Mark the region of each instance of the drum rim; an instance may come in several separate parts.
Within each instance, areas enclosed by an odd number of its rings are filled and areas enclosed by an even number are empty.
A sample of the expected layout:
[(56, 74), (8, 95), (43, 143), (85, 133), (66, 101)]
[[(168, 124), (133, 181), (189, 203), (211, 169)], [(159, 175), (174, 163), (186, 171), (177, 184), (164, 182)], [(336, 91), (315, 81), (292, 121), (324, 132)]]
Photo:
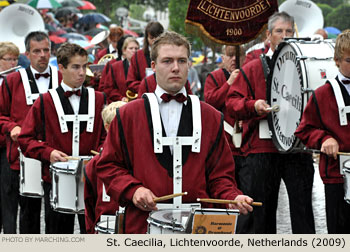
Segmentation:
[[(266, 88), (266, 99), (269, 104), (273, 104), (271, 102), (272, 96), (271, 98), (272, 79), (275, 66), (277, 59), (280, 53), (285, 46), (293, 44), (297, 46), (297, 40), (288, 40), (290, 41), (285, 41), (280, 43), (277, 48), (272, 57), (271, 64), (270, 72), (267, 79)], [(288, 149), (283, 148), (278, 140), (273, 121), (273, 116), (275, 112), (271, 111), (267, 116), (267, 118), (269, 129), (271, 134), (271, 138), (273, 143), (279, 152), (289, 153), (294, 151), (296, 146), (299, 144), (300, 140), (296, 137), (291, 145)], [(300, 88), (304, 87), (304, 78), (302, 78), (300, 84)], [(297, 56), (298, 54), (294, 46), (290, 46)], [(305, 69), (300, 65), (300, 61), (297, 63), (299, 64), (302, 71), (303, 72), (305, 72)], [(303, 112), (301, 112), (299, 118), (299, 123), (300, 123)], [(302, 108), (304, 108), (304, 99), (302, 99)], [(303, 94), (300, 95), (303, 96)]]

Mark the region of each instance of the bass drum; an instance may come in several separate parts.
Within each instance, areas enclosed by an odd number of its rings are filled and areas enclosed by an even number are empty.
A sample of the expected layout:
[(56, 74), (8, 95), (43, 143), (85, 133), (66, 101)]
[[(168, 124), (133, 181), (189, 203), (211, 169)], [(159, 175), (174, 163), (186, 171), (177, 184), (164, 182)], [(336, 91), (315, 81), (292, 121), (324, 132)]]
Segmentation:
[(268, 113), (268, 121), (270, 134), (277, 149), (281, 152), (288, 152), (300, 150), (301, 144), (294, 134), (300, 122), (303, 111), (311, 95), (313, 90), (322, 85), (329, 79), (333, 78), (337, 75), (338, 70), (333, 59), (334, 55), (334, 41), (302, 41), (290, 40), (280, 44), (274, 53), (271, 66), (272, 71), (268, 78), (266, 100), (271, 106), (278, 105), (280, 111)]

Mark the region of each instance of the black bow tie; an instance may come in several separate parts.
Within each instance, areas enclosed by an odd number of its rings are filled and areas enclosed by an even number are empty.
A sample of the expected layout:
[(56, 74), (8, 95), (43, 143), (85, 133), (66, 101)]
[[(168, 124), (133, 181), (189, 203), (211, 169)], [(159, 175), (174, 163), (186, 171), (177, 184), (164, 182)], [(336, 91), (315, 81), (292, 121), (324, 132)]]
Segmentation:
[(80, 89), (78, 90), (72, 91), (68, 91), (64, 92), (64, 96), (68, 98), (72, 96), (74, 94), (78, 96), (81, 96), (81, 92)]
[(165, 93), (161, 95), (161, 99), (165, 102), (169, 102), (170, 100), (175, 99), (177, 102), (182, 103), (186, 101), (187, 100), (186, 96), (185, 96), (181, 93), (178, 94), (174, 96), (170, 94), (166, 93)]
[(50, 75), (49, 73), (42, 73), (44, 74), (40, 73), (35, 73), (35, 78), (38, 79), (41, 77), (47, 78), (51, 76)]
[(350, 84), (350, 79), (344, 79), (343, 78), (342, 83), (346, 85), (346, 84)]

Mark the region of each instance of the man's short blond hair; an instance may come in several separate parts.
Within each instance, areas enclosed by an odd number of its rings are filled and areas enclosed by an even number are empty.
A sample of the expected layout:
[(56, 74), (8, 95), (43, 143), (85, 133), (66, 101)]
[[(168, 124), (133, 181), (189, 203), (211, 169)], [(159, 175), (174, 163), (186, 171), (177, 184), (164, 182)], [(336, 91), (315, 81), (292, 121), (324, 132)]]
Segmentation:
[(116, 114), (116, 109), (121, 107), (122, 106), (126, 104), (126, 102), (120, 101), (116, 101), (111, 103), (102, 110), (102, 114), (101, 114), (104, 124), (106, 124), (110, 125)]
[(187, 50), (187, 54), (188, 58), (190, 57), (191, 47), (189, 41), (183, 36), (175, 32), (169, 31), (167, 31), (158, 36), (154, 42), (153, 42), (151, 50), (151, 59), (152, 61), (156, 61), (158, 56), (158, 52), (161, 45), (167, 45), (184, 46)]

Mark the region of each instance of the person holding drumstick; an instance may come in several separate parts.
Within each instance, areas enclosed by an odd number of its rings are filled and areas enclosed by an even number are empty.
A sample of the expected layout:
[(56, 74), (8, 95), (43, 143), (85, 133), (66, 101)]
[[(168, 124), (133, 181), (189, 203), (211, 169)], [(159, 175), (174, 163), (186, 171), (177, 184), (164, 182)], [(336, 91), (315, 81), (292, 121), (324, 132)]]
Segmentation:
[[(60, 72), (62, 73), (63, 79), (59, 87), (41, 96), (34, 104), (29, 112), (23, 125), (22, 131), (18, 138), (20, 146), (26, 156), (36, 159), (41, 160), (43, 165), (43, 171), (45, 207), (45, 215), (46, 233), (55, 234), (67, 234), (74, 232), (74, 222), (75, 214), (69, 214), (57, 212), (52, 209), (50, 203), (50, 193), (52, 186), (52, 182), (49, 170), (50, 163), (61, 162), (66, 162), (69, 155), (76, 157), (91, 155), (90, 150), (99, 148), (102, 144), (106, 134), (103, 125), (101, 116), (101, 112), (105, 105), (106, 100), (103, 94), (90, 88), (86, 88), (82, 86), (85, 80), (88, 57), (87, 51), (78, 45), (75, 44), (63, 43), (57, 52), (57, 60)], [(80, 233), (85, 233), (84, 215), (79, 215), (80, 229)], [(75, 115), (74, 124), (73, 123), (71, 115)]]
[[(125, 213), (125, 233), (145, 233), (147, 228), (146, 220), (150, 211), (158, 209), (154, 198), (174, 193), (173, 182), (177, 178), (182, 185), (181, 191), (189, 193), (181, 198), (184, 203), (195, 203), (198, 198), (212, 198), (238, 200), (235, 204), (226, 205), (230, 208), (238, 208), (243, 214), (252, 211), (252, 199), (244, 195), (237, 189), (234, 177), (234, 162), (224, 134), (222, 117), (220, 113), (209, 105), (199, 101), (197, 96), (188, 97), (184, 86), (187, 81), (190, 51), (190, 44), (184, 37), (174, 32), (165, 32), (154, 41), (151, 52), (152, 68), (156, 74), (157, 86), (155, 92), (145, 94), (143, 99), (138, 99), (120, 108), (117, 112), (116, 118), (112, 121), (97, 168), (97, 175), (104, 182), (108, 195), (118, 201), (121, 206), (126, 206)], [(158, 135), (161, 124), (159, 120), (163, 121), (162, 138), (174, 137), (178, 139), (180, 147), (164, 146), (161, 153), (153, 147), (161, 143), (153, 138)], [(191, 146), (181, 145), (182, 138), (193, 139), (192, 135), (198, 124), (201, 125), (201, 132)], [(180, 163), (182, 175), (179, 179), (174, 172), (178, 168), (173, 166), (173, 162)], [(182, 146), (182, 161), (173, 159), (173, 155), (177, 154)], [(203, 203), (201, 207), (214, 207), (209, 203)], [(193, 147), (200, 143), (200, 150)], [(196, 121), (199, 113), (200, 119)]]
[(344, 188), (344, 179), (340, 172), (343, 168), (338, 156), (339, 151), (346, 152), (350, 152), (350, 135), (349, 114), (342, 114), (343, 119), (340, 118), (340, 109), (338, 106), (342, 101), (345, 106), (350, 107), (350, 30), (347, 30), (337, 36), (335, 47), (334, 59), (339, 71), (335, 79), (329, 80), (323, 85), (316, 89), (312, 96), (308, 101), (307, 105), (302, 115), (301, 122), (295, 133), (307, 147), (320, 150), (321, 152), (319, 165), (320, 175), (325, 186), (326, 214), (328, 233), (350, 234), (350, 204), (346, 203), (344, 199), (344, 191), (350, 189), (350, 187)]
[(240, 173), (243, 182), (239, 185), (242, 191), (256, 200), (264, 202), (264, 206), (248, 216), (239, 219), (237, 229), (244, 233), (276, 233), (276, 216), (278, 197), (281, 177), (284, 181), (288, 192), (292, 227), (293, 233), (315, 233), (315, 228), (312, 207), (312, 190), (314, 170), (312, 156), (308, 153), (280, 154), (272, 141), (267, 124), (267, 115), (271, 110), (266, 102), (267, 76), (270, 58), (279, 44), (286, 37), (293, 37), (294, 31), (294, 18), (284, 12), (278, 12), (269, 17), (267, 36), (270, 42), (270, 48), (265, 57), (253, 60), (243, 66), (240, 72), (229, 90), (225, 105), (228, 111), (236, 120), (243, 120), (243, 133), (241, 151), (246, 158)]
[[(19, 189), (20, 183), (19, 179), (20, 167), (18, 146), (18, 136), (24, 123), (25, 118), (33, 104), (39, 93), (45, 93), (50, 89), (56, 87), (62, 78), (56, 67), (49, 67), (49, 62), (51, 50), (50, 41), (48, 35), (41, 31), (35, 31), (28, 34), (24, 41), (26, 50), (25, 54), (30, 61), (30, 66), (26, 68), (10, 74), (5, 77), (0, 90), (0, 126), (2, 133), (6, 134), (7, 156), (11, 169), (7, 170), (7, 178), (2, 181), (7, 187), (7, 193), (3, 194), (3, 200), (8, 204), (5, 211), (6, 216), (2, 215), (6, 220), (4, 227), (4, 233), (16, 233), (16, 225), (18, 202), (20, 206), (20, 214), (19, 229), (20, 233), (40, 233), (40, 222), (41, 198), (32, 198), (19, 195)], [(18, 53), (5, 58), (17, 63), (18, 57)]]

